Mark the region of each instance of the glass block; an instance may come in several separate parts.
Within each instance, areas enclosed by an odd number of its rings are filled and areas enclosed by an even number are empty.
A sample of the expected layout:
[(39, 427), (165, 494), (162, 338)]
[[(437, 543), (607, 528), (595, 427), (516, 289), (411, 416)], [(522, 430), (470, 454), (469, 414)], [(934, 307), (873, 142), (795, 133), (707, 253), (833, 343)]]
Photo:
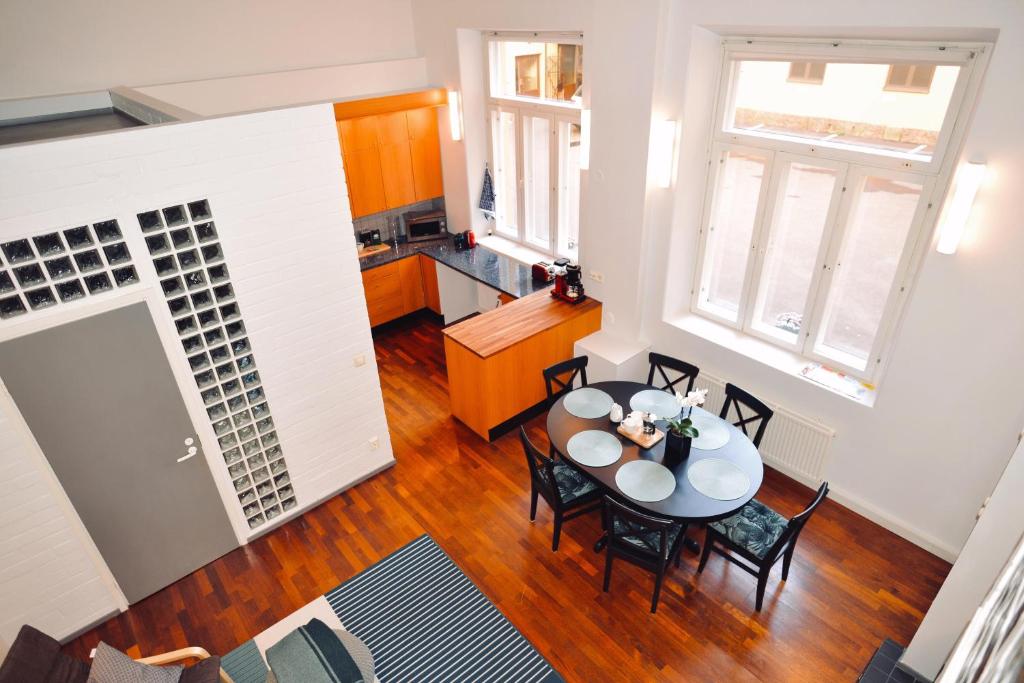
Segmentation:
[(217, 265), (209, 267), (207, 270), (209, 274), (211, 283), (219, 283), (227, 280), (230, 278), (226, 264), (221, 263)]
[(262, 514), (250, 518), (249, 517), (247, 521), (251, 529), (257, 528), (258, 527), (265, 523), (266, 520)]
[(279, 498), (284, 499), (292, 496), (293, 490), (292, 485), (287, 485), (278, 489), (277, 491)]
[(255, 419), (260, 419), (269, 415), (269, 408), (267, 403), (261, 403), (252, 407), (251, 411)]
[(161, 280), (161, 288), (166, 296), (172, 296), (180, 294), (185, 291), (185, 286), (181, 277), (176, 277), (178, 276)]
[(234, 394), (241, 390), (241, 383), (237, 379), (233, 379), (223, 383), (221, 386), (226, 396), (229, 396)]
[(151, 255), (155, 255), (162, 254), (170, 250), (170, 245), (166, 237), (163, 233), (148, 235), (145, 239), (148, 249)]
[(273, 421), (271, 417), (267, 417), (258, 421), (256, 424), (257, 428), (260, 433), (263, 433), (273, 429), (274, 425)]
[(275, 476), (273, 480), (276, 486), (280, 487), (289, 483), (290, 483), (290, 479), (289, 474), (286, 472), (282, 474)]
[(27, 310), (20, 296), (10, 296), (12, 297), (0, 298), (0, 319), (7, 319), (26, 312)]
[(244, 462), (239, 462), (229, 467), (229, 474), (233, 479), (239, 477), (243, 475), (247, 472), (247, 469)]
[(194, 290), (206, 286), (206, 278), (202, 270), (197, 270), (187, 273), (184, 277), (189, 290)]
[(223, 302), (232, 300), (235, 297), (232, 285), (229, 283), (214, 288), (213, 292), (219, 302)]
[(15, 287), (10, 274), (5, 271), (0, 271), (0, 295), (9, 292), (14, 291)]
[(64, 230), (64, 237), (69, 247), (73, 250), (80, 249), (94, 244), (92, 236), (87, 226), (82, 226), (71, 228)]
[(240, 316), (239, 306), (235, 303), (229, 303), (220, 307), (221, 314), (226, 323), (235, 320), (237, 320)]
[(203, 243), (208, 242), (217, 238), (217, 233), (213, 222), (208, 222), (195, 225), (195, 233), (199, 243)]
[(220, 321), (216, 309), (208, 309), (197, 313), (197, 317), (202, 328), (208, 328), (213, 325), (219, 324)]
[[(270, 467), (272, 474), (278, 474), (282, 472), (286, 469), (286, 465), (283, 458), (280, 458), (271, 462)], [(269, 458), (269, 452), (268, 455)]]
[(282, 455), (282, 451), (280, 445), (276, 445), (266, 449), (266, 453), (269, 460), (274, 460)]
[(223, 403), (209, 407), (207, 410), (210, 419), (214, 421), (220, 420), (228, 416), (227, 410)]
[(266, 461), (263, 453), (260, 450), (257, 454), (247, 459), (247, 462), (250, 468), (255, 468), (264, 465)]
[(88, 250), (74, 255), (75, 261), (79, 269), (83, 273), (103, 268), (103, 263), (97, 250)]
[(293, 497), (282, 501), (281, 505), (283, 510), (285, 511), (289, 510), (293, 508), (297, 505), (295, 498)]
[(225, 340), (225, 335), (222, 328), (217, 328), (204, 332), (204, 337), (208, 345), (212, 346), (222, 342)]
[(58, 283), (54, 285), (58, 295), (63, 302), (68, 302), (85, 297), (85, 291), (81, 282), (77, 279)]
[(255, 366), (254, 358), (251, 354), (242, 357), (237, 360), (237, 364), (240, 372), (244, 372), (253, 369)]
[(246, 333), (246, 329), (243, 321), (238, 321), (232, 322), (225, 325), (225, 330), (229, 338), (233, 340), (245, 335)]
[(260, 498), (260, 502), (264, 507), (268, 507), (277, 504), (277, 497), (275, 493), (272, 492)]
[(212, 243), (214, 244), (204, 245), (201, 249), (204, 261), (208, 265), (222, 261), (224, 257), (222, 250), (219, 243)]
[(233, 426), (230, 420), (225, 418), (217, 421), (212, 425), (217, 436), (222, 436), (230, 431), (233, 427)]
[(113, 270), (114, 280), (118, 287), (126, 286), (140, 281), (134, 266), (125, 266), (127, 267), (117, 268)]
[(251, 487), (252, 483), (250, 477), (247, 475), (245, 476), (233, 481), (233, 484), (237, 492)]
[(45, 257), (62, 253), (66, 250), (59, 233), (55, 233), (57, 232), (39, 236), (33, 238), (37, 251), (41, 257)]
[(224, 452), (223, 455), (226, 464), (230, 465), (240, 461), (242, 455), (240, 450), (236, 447)]
[(243, 508), (243, 513), (248, 517), (256, 513), (260, 512), (260, 506), (256, 503), (252, 503), (247, 505)]
[(176, 320), (175, 323), (177, 330), (180, 335), (191, 334), (198, 331), (199, 328), (194, 316), (189, 315)]
[(52, 290), (48, 287), (44, 287), (25, 292), (25, 297), (33, 310), (37, 310), (49, 307), (57, 304), (57, 300)]
[(189, 213), (193, 222), (209, 219), (212, 215), (207, 200), (204, 199), (188, 203)]
[(23, 288), (43, 284), (46, 280), (45, 274), (38, 264), (31, 264), (15, 268), (14, 273), (18, 281)]
[(220, 379), (223, 379), (230, 376), (234, 374), (235, 372), (234, 364), (230, 362), (219, 366), (216, 369), (217, 374)]
[(248, 405), (244, 397), (240, 395), (236, 395), (229, 399), (227, 403), (228, 403), (229, 410), (233, 413), (243, 409)]
[(195, 381), (200, 389), (206, 388), (215, 382), (215, 374), (211, 371), (208, 370), (195, 375)]
[(103, 250), (107, 261), (110, 266), (117, 266), (131, 261), (131, 255), (125, 243), (121, 242), (116, 244), (104, 245)]
[(218, 441), (222, 450), (222, 451), (237, 445), (237, 437), (232, 433), (219, 437)]
[(208, 406), (219, 401), (223, 398), (221, 391), (219, 387), (213, 387), (200, 393), (205, 406), (206, 404)]
[(275, 431), (271, 431), (260, 438), (265, 448), (278, 442), (278, 437)]
[(260, 387), (247, 391), (246, 396), (250, 403), (256, 403), (264, 399), (265, 395), (264, 390)]
[(137, 216), (141, 229), (145, 232), (149, 232), (163, 227), (163, 225), (159, 211), (149, 211), (147, 212), (139, 213)]
[(27, 239), (21, 239), (1, 244), (0, 245), (0, 250), (2, 250), (9, 263), (14, 264), (34, 259), (35, 255)]
[(210, 357), (215, 364), (220, 364), (230, 359), (231, 355), (227, 345), (222, 345), (210, 350)]
[(177, 257), (182, 269), (190, 269), (201, 265), (198, 253), (195, 249), (190, 249), (178, 253)]
[(243, 385), (247, 388), (253, 387), (259, 384), (261, 380), (258, 371), (254, 371), (246, 374), (241, 377)]
[(61, 257), (44, 262), (46, 269), (51, 279), (56, 280), (62, 279), (74, 274), (76, 272), (70, 258), (66, 257)]
[(252, 472), (251, 475), (254, 481), (258, 483), (259, 482), (267, 480), (270, 476), (269, 471), (265, 466), (259, 469)]
[(176, 250), (180, 250), (191, 246), (195, 243), (193, 238), (191, 228), (185, 227), (180, 229), (171, 231), (170, 234), (171, 242)]
[(163, 209), (163, 215), (165, 223), (168, 227), (174, 227), (186, 223), (188, 220), (183, 206), (176, 206), (168, 207)]
[(84, 279), (86, 286), (91, 294), (96, 294), (113, 289), (110, 279), (106, 273), (100, 273), (87, 276)]
[(109, 220), (93, 224), (93, 228), (100, 243), (105, 243), (114, 241), (122, 238), (123, 236), (117, 221), (115, 220)]
[(195, 335), (184, 339), (183, 338), (182, 343), (186, 354), (191, 354), (203, 348), (203, 344), (201, 338), (197, 335)]
[(177, 264), (175, 260), (172, 256), (165, 256), (153, 260), (153, 262), (158, 276), (163, 277), (177, 272)]
[[(191, 307), (188, 297), (183, 296), (168, 300), (168, 306), (172, 316), (178, 316), (191, 311)], [(202, 346), (200, 339), (200, 346)]]
[(257, 485), (255, 490), (258, 495), (263, 496), (275, 490), (273, 484), (269, 479)]
[(243, 444), (242, 448), (244, 453), (247, 457), (255, 454), (261, 451), (260, 443), (256, 438), (250, 441)]
[(209, 367), (210, 363), (208, 355), (204, 352), (189, 357), (188, 360), (191, 368), (193, 372)]
[(256, 492), (252, 489), (248, 489), (238, 494), (238, 497), (240, 504), (245, 505), (252, 502), (256, 500)]
[(246, 410), (233, 415), (232, 418), (236, 427), (249, 424), (253, 419), (251, 415), (248, 410)]
[(256, 432), (255, 427), (251, 425), (248, 425), (243, 427), (238, 430), (238, 435), (240, 439), (244, 442), (250, 440), (256, 436)]
[(268, 521), (275, 518), (281, 514), (281, 508), (277, 505), (273, 506), (265, 509), (265, 514)]

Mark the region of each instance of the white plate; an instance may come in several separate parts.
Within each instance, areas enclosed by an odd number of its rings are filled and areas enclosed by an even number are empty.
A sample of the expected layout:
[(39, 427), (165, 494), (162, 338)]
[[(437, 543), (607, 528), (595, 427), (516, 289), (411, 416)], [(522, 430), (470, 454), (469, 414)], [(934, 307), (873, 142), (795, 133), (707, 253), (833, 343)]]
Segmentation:
[(568, 441), (566, 447), (567, 453), (572, 459), (580, 464), (593, 467), (600, 467), (609, 465), (619, 460), (622, 453), (622, 445), (619, 439), (610, 433), (598, 430), (586, 430), (573, 435)]
[(739, 467), (733, 463), (720, 458), (708, 458), (692, 463), (687, 470), (687, 476), (694, 489), (708, 497), (718, 500), (733, 500), (741, 497), (749, 491), (750, 481), (748, 475)]
[(692, 441), (692, 448), (703, 450), (714, 450), (720, 448), (730, 441), (731, 434), (726, 423), (720, 418), (703, 411), (699, 413), (695, 412), (691, 417), (692, 424), (698, 429), (699, 436)]
[(630, 400), (630, 406), (632, 410), (653, 413), (662, 419), (670, 419), (679, 414), (681, 409), (676, 400), (674, 395), (662, 390), (651, 389), (641, 391), (633, 395)]
[(624, 464), (617, 470), (615, 479), (618, 487), (622, 493), (635, 500), (643, 502), (654, 502), (663, 500), (672, 494), (676, 486), (675, 476), (671, 471), (659, 463), (648, 460), (636, 460)]
[(613, 401), (610, 395), (598, 389), (583, 387), (568, 393), (563, 401), (563, 405), (567, 412), (579, 418), (590, 419), (602, 417), (609, 414)]

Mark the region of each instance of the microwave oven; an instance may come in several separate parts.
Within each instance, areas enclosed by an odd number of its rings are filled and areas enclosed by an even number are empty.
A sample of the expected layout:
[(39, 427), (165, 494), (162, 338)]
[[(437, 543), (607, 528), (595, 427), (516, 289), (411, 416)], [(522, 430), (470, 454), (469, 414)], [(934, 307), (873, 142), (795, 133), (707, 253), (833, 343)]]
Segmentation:
[(448, 237), (445, 211), (437, 210), (406, 213), (404, 217), (406, 238), (408, 242), (414, 242), (438, 239), (443, 239)]

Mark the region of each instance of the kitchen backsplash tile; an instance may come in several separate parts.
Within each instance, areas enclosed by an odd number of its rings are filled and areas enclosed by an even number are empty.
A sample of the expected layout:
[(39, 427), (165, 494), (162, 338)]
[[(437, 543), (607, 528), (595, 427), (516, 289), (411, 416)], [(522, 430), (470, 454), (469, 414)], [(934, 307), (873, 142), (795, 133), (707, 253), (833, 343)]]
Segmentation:
[(402, 234), (402, 215), (411, 211), (445, 210), (444, 196), (435, 198), (359, 218), (353, 220), (354, 234), (357, 238), (360, 232), (370, 230), (379, 229), (382, 241), (393, 240), (396, 229)]

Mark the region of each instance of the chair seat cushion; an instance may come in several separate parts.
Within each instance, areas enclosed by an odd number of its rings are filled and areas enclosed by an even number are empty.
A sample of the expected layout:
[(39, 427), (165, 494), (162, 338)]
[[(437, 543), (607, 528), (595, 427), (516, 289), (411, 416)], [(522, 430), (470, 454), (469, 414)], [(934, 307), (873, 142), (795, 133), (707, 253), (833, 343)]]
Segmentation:
[(85, 683), (89, 674), (89, 664), (63, 654), (58, 641), (30, 626), (24, 624), (0, 667), (0, 683), (23, 683), (30, 681), (41, 683)]
[(768, 551), (779, 539), (786, 529), (789, 520), (755, 499), (749, 502), (737, 513), (730, 517), (708, 524), (716, 531), (725, 536), (735, 545), (749, 552), (759, 559), (763, 558)]
[(572, 465), (563, 461), (555, 462), (553, 467), (556, 485), (562, 503), (568, 505), (597, 492), (597, 486)]
[[(644, 552), (660, 555), (661, 551), (660, 545), (661, 541), (661, 535), (659, 530), (652, 530), (636, 523), (614, 517), (613, 523), (614, 533), (618, 538)], [(667, 540), (669, 548), (672, 548), (681, 531), (681, 525), (672, 525), (667, 532)]]

